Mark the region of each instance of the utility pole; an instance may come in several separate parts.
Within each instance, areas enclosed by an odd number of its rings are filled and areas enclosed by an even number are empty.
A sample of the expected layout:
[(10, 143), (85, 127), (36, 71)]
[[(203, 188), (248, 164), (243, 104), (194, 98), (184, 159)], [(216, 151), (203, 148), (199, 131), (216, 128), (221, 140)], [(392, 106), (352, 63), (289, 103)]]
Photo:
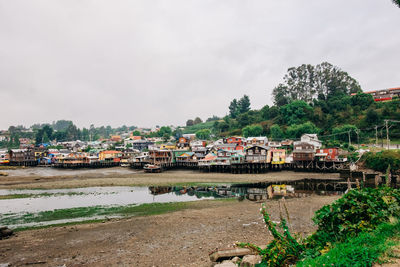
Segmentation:
[(356, 132), (357, 136), (358, 148), (359, 150), (360, 148), (359, 135), (359, 131), (357, 128)]
[(375, 128), (376, 138), (376, 147), (378, 147), (378, 135), (377, 128), (378, 128), (376, 124)]
[(389, 151), (390, 147), (389, 132), (388, 124), (388, 120), (385, 120), (385, 124), (387, 137), (387, 148)]

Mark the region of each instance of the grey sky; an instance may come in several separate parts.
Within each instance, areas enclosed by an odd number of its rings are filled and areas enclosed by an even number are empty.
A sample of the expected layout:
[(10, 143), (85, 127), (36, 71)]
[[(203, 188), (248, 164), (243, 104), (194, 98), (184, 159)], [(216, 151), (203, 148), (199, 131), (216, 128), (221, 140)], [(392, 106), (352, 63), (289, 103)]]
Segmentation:
[(230, 101), (247, 93), (250, 97), (253, 108), (260, 108), (266, 104), (272, 104), (271, 91), (282, 79), (288, 68), (306, 63), (315, 64), (327, 61), (341, 68), (358, 80), (365, 91), (400, 86), (400, 10), (388, 0), (262, 0), (258, 1), (228, 0), (172, 0), (164, 1), (148, 0), (136, 1), (66, 0), (62, 1), (50, 0), (0, 0), (0, 99), (2, 107), (0, 129), (6, 129), (10, 125), (30, 125), (36, 122), (49, 122), (60, 119), (72, 119), (78, 126), (123, 125), (152, 126), (157, 125), (184, 125), (187, 119), (200, 116), (203, 120), (213, 115), (225, 116)]

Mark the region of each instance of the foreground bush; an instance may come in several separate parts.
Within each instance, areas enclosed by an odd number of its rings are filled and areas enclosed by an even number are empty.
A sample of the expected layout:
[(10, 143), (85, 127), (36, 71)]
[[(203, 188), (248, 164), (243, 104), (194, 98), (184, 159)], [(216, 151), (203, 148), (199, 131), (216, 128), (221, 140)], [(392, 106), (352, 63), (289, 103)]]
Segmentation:
[(265, 249), (261, 249), (260, 247), (247, 243), (238, 243), (237, 245), (241, 247), (245, 247), (253, 249), (257, 251), (262, 257), (262, 263), (258, 266), (273, 266), (271, 267), (285, 266), (290, 264), (294, 264), (299, 258), (305, 247), (299, 243), (296, 238), (292, 236), (287, 226), (285, 218), (281, 218), (281, 222), (279, 226), (282, 232), (281, 234), (277, 229), (277, 225), (271, 221), (270, 217), (266, 210), (263, 204), (261, 211), (264, 221), (272, 235), (274, 239), (269, 243)]
[(263, 260), (260, 266), (284, 266), (293, 264), (300, 259), (306, 259), (304, 262), (299, 262), (300, 266), (322, 266), (329, 263), (329, 266), (369, 266), (387, 248), (384, 241), (393, 233), (400, 233), (400, 224), (392, 225), (387, 225), (390, 219), (400, 217), (400, 190), (387, 187), (367, 188), (352, 190), (341, 198), (329, 205), (323, 207), (317, 211), (313, 220), (318, 227), (316, 232), (301, 242), (291, 235), (285, 221), (281, 215), (280, 233), (277, 229), (277, 225), (272, 222), (264, 206), (260, 209), (266, 225), (274, 238), (264, 250), (254, 245), (246, 243), (239, 243), (238, 246), (251, 248), (255, 250), (261, 255)]
[(318, 230), (306, 240), (306, 247), (310, 249), (318, 256), (319, 251), (326, 249), (331, 244), (335, 242), (344, 242), (348, 237), (353, 237), (362, 232), (374, 230), (379, 225), (383, 223), (388, 222), (391, 217), (398, 217), (400, 214), (400, 190), (382, 186), (381, 188), (365, 188), (351, 191), (330, 205), (326, 205), (317, 211), (313, 219), (314, 223), (318, 225)]
[(350, 238), (345, 242), (334, 245), (333, 248), (326, 253), (314, 259), (310, 258), (306, 260), (298, 262), (297, 266), (303, 267), (316, 266), (372, 266), (373, 263), (379, 261), (379, 257), (394, 245), (398, 245), (399, 243), (389, 239), (400, 234), (400, 223), (392, 224), (381, 224), (377, 229), (372, 232), (362, 233), (356, 237)]

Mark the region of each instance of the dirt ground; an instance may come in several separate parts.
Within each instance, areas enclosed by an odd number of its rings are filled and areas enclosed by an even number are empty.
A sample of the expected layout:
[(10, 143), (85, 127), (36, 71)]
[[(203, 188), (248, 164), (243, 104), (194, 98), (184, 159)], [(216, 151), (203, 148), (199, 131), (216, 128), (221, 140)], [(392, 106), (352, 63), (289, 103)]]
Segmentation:
[(262, 174), (239, 174), (217, 173), (204, 173), (197, 171), (187, 171), (183, 170), (177, 171), (168, 171), (161, 173), (146, 173), (127, 168), (115, 167), (117, 168), (84, 170), (61, 170), (50, 168), (31, 168), (15, 170), (7, 170), (10, 176), (0, 176), (0, 189), (15, 189), (40, 188), (44, 189), (61, 188), (69, 188), (99, 186), (134, 186), (163, 185), (195, 183), (229, 183), (252, 182), (273, 181), (292, 180), (306, 178), (336, 178), (340, 175), (333, 173), (325, 174), (321, 173), (295, 172), (289, 171), (273, 172)]
[[(196, 202), (194, 208), (161, 215), (113, 220), (104, 223), (88, 224), (64, 227), (55, 227), (44, 229), (19, 232), (16, 236), (5, 240), (0, 240), (0, 264), (8, 263), (12, 266), (128, 266), (213, 266), (207, 254), (217, 248), (224, 248), (230, 246), (237, 241), (254, 243), (260, 245), (266, 243), (271, 237), (264, 225), (259, 210), (261, 204), (246, 200), (242, 202), (234, 201), (202, 201)], [(291, 219), (291, 231), (305, 235), (316, 229), (311, 222), (311, 217), (315, 211), (324, 205), (333, 202), (338, 197), (330, 196), (313, 196), (304, 198), (286, 200)], [(267, 202), (267, 208), (272, 216), (273, 220), (279, 221), (279, 214), (278, 201), (272, 200)]]

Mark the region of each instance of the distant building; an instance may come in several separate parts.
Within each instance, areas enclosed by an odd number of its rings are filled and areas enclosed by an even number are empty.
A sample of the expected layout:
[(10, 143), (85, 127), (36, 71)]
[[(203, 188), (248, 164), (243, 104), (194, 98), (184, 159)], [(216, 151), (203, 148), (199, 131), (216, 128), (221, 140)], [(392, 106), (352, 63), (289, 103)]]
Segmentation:
[[(365, 92), (362, 93), (373, 95), (372, 96), (376, 102), (383, 101), (389, 101), (393, 99), (394, 98), (400, 98), (400, 87), (396, 87), (398, 88), (391, 88), (387, 89), (377, 90)], [(353, 93), (352, 96), (356, 95), (356, 93)]]

